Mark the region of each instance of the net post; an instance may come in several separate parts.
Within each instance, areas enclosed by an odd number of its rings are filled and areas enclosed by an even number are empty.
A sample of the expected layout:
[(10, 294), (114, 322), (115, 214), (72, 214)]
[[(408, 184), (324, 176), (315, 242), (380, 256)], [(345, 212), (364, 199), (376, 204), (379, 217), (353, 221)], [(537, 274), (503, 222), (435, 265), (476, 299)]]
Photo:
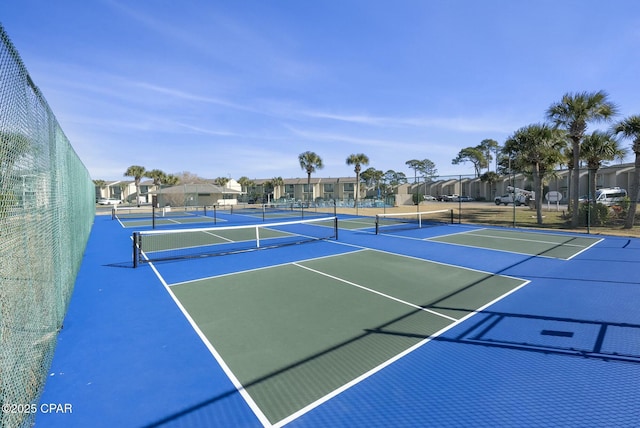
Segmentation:
[(422, 215), (419, 211), (418, 214), (418, 228), (422, 229)]
[(114, 208), (112, 208), (112, 220), (115, 220), (116, 218), (116, 209)]
[(155, 229), (156, 227), (156, 208), (154, 204), (152, 207), (152, 229)]
[(207, 215), (207, 208), (206, 203), (203, 207), (203, 213), (206, 218)]
[(336, 217), (334, 217), (334, 235), (336, 240), (338, 240), (338, 218)]
[(454, 222), (454, 213), (452, 208), (450, 211), (450, 224), (453, 224)]
[(378, 235), (379, 233), (379, 216), (380, 215), (376, 214), (375, 221), (375, 234)]
[(266, 217), (266, 208), (265, 204), (262, 204), (262, 218), (263, 222), (265, 221)]
[(215, 205), (213, 205), (214, 220), (214, 224), (217, 224), (217, 206)]
[(137, 232), (133, 232), (133, 268), (137, 268), (138, 266), (138, 254), (139, 254), (138, 250), (138, 246), (139, 236)]
[(255, 227), (256, 237), (256, 248), (260, 248), (260, 242), (259, 231), (259, 227), (257, 226)]

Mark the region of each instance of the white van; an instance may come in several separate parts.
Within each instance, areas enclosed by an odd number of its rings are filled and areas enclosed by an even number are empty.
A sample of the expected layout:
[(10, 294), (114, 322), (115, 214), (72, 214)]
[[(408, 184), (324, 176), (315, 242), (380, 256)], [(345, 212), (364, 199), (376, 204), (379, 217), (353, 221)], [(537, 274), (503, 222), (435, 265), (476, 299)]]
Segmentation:
[(603, 204), (609, 206), (618, 204), (622, 202), (625, 197), (627, 197), (627, 191), (618, 187), (612, 188), (602, 188), (596, 191), (595, 198), (595, 202)]

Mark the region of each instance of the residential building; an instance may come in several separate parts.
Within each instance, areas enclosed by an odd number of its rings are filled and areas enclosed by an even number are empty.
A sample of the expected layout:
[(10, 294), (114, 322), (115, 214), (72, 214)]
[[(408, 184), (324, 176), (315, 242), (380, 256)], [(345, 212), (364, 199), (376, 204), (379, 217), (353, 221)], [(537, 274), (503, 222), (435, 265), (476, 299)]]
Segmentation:
[[(181, 204), (218, 204), (231, 204), (240, 202), (265, 203), (277, 201), (328, 201), (335, 200), (347, 204), (352, 203), (355, 197), (356, 177), (312, 177), (309, 184), (307, 178), (285, 178), (282, 185), (272, 186), (272, 179), (254, 179), (252, 185), (244, 189), (233, 179), (223, 187), (213, 185), (211, 180), (207, 180), (206, 187), (199, 188), (194, 184), (171, 186), (172, 190), (157, 188), (150, 179), (140, 183), (140, 195), (136, 194), (134, 181), (117, 181), (109, 182), (101, 188), (96, 188), (96, 198), (110, 198), (132, 203), (138, 198), (141, 203), (150, 203), (152, 195), (184, 194)], [(490, 184), (475, 177), (465, 176), (449, 176), (425, 183), (398, 185), (393, 190), (393, 195), (382, 195), (378, 189), (373, 187), (360, 190), (361, 199), (384, 199), (390, 205), (412, 205), (414, 193), (437, 196), (454, 194), (471, 196), (478, 200), (492, 200), (497, 195), (507, 193), (507, 187), (511, 186), (523, 189), (531, 189), (533, 185), (532, 179), (524, 174), (502, 175), (497, 183)], [(635, 166), (630, 163), (601, 167), (596, 174), (596, 189), (607, 187), (618, 187), (630, 190)], [(563, 196), (563, 204), (568, 200), (571, 176), (568, 169), (556, 170), (554, 177), (546, 181), (545, 188), (551, 191), (559, 191)], [(580, 196), (588, 194), (590, 172), (586, 167), (580, 170)]]

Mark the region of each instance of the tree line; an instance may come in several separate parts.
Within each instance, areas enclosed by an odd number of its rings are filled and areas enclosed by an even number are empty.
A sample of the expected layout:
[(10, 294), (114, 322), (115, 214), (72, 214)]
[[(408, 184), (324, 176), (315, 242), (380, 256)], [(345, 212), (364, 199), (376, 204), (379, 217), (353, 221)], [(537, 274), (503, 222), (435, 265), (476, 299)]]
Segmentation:
[[(533, 180), (533, 189), (536, 194), (536, 211), (538, 224), (542, 224), (542, 192), (544, 181), (550, 178), (559, 165), (566, 165), (569, 170), (569, 211), (571, 218), (571, 227), (577, 227), (579, 222), (579, 176), (582, 162), (586, 163), (589, 172), (589, 190), (588, 200), (592, 200), (596, 187), (596, 171), (607, 161), (624, 158), (627, 152), (621, 145), (621, 137), (633, 140), (631, 148), (635, 155), (635, 169), (630, 191), (630, 202), (624, 227), (631, 228), (634, 222), (638, 198), (640, 179), (640, 115), (632, 115), (616, 122), (612, 119), (619, 114), (618, 108), (610, 99), (605, 91), (594, 92), (566, 93), (560, 101), (551, 104), (545, 113), (546, 122), (527, 125), (517, 130), (507, 138), (502, 148), (495, 140), (484, 140), (478, 146), (462, 149), (452, 163), (472, 162), (477, 176), (486, 181), (496, 181), (501, 176), (512, 172), (528, 174)], [(606, 131), (598, 130), (587, 133), (588, 125), (598, 123), (610, 124)], [(489, 171), (489, 163), (492, 159), (492, 152), (496, 157), (496, 169), (495, 174)], [(488, 169), (485, 174), (480, 175), (482, 167)]]
[[(533, 178), (533, 189), (539, 196), (535, 199), (538, 222), (542, 224), (541, 199), (543, 184), (559, 166), (566, 165), (570, 171), (569, 196), (569, 209), (572, 227), (577, 227), (579, 220), (579, 173), (581, 162), (585, 162), (590, 172), (590, 191), (595, 192), (595, 174), (604, 162), (624, 157), (627, 151), (621, 147), (621, 138), (632, 139), (631, 149), (635, 154), (635, 169), (630, 191), (630, 204), (624, 228), (632, 228), (635, 216), (640, 186), (640, 115), (633, 115), (616, 122), (612, 119), (618, 115), (618, 108), (604, 91), (593, 92), (566, 93), (560, 101), (551, 104), (545, 113), (546, 122), (531, 124), (517, 130), (507, 138), (502, 146), (494, 139), (485, 139), (476, 146), (463, 148), (451, 162), (455, 165), (468, 162), (472, 163), (476, 176), (492, 185), (505, 175), (513, 172), (526, 174)], [(371, 167), (363, 171), (361, 167), (369, 165), (370, 159), (365, 153), (350, 154), (346, 159), (346, 164), (354, 167), (357, 185), (354, 193), (355, 205), (360, 197), (360, 182), (375, 188), (386, 194), (394, 187), (409, 182), (405, 173), (392, 170), (384, 171)], [(182, 180), (174, 175), (168, 175), (159, 170), (146, 171), (144, 167), (133, 165), (127, 169), (123, 176), (133, 177), (138, 193), (140, 181), (143, 177), (152, 178), (155, 185), (168, 185), (177, 184)], [(436, 165), (429, 159), (412, 159), (404, 163), (414, 172), (414, 182), (433, 180), (437, 177)], [(309, 189), (312, 174), (324, 166), (321, 156), (311, 151), (306, 151), (297, 156), (300, 166), (307, 174), (307, 184)], [(587, 134), (588, 125), (607, 122), (611, 125), (607, 131), (596, 130)], [(253, 181), (244, 176), (237, 180), (245, 189), (252, 185)], [(281, 177), (275, 177), (267, 183), (273, 187), (284, 185)], [(219, 176), (214, 182), (223, 186), (230, 180)], [(495, 159), (495, 171), (491, 171), (491, 163)]]

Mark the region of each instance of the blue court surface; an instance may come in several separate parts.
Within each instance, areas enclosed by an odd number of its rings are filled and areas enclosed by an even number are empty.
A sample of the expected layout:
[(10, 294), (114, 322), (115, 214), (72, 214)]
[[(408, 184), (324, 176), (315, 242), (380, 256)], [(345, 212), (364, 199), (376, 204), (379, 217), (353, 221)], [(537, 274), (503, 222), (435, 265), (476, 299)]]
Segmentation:
[[(376, 235), (371, 218), (338, 216), (339, 237), (209, 257), (151, 262), (142, 253), (140, 266), (133, 268), (132, 231), (148, 229), (148, 223), (131, 224), (97, 215), (39, 407), (36, 427), (370, 427), (374, 426), (501, 427), (640, 427), (640, 239), (449, 224), (418, 228), (391, 228)], [(271, 226), (261, 243), (291, 235), (306, 236), (305, 228)], [(205, 239), (190, 234), (188, 240), (214, 245), (212, 235), (228, 244), (246, 240), (207, 229)], [(221, 226), (233, 224), (232, 217), (221, 219)], [(313, 223), (310, 227), (321, 228), (327, 224)]]

